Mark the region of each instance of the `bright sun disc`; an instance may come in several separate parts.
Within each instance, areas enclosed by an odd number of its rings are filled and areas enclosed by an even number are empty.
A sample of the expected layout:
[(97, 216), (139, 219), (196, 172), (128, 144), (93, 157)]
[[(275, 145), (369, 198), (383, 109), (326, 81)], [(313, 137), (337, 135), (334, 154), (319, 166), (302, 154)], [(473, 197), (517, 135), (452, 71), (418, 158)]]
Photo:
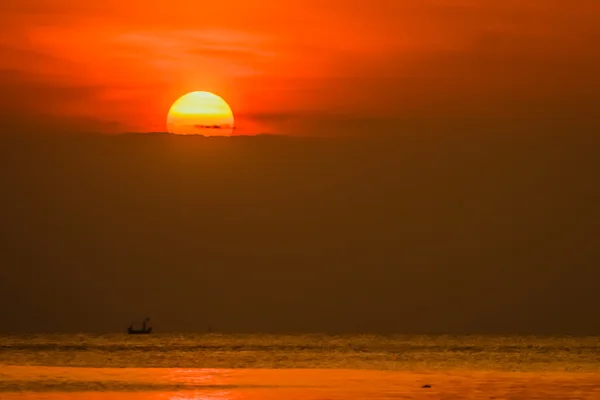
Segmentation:
[(186, 94), (174, 102), (169, 111), (167, 118), (167, 128), (170, 133), (189, 135), (194, 134), (209, 136), (228, 136), (232, 134), (234, 127), (234, 119), (232, 111), (228, 104), (221, 97), (209, 92), (198, 91)]

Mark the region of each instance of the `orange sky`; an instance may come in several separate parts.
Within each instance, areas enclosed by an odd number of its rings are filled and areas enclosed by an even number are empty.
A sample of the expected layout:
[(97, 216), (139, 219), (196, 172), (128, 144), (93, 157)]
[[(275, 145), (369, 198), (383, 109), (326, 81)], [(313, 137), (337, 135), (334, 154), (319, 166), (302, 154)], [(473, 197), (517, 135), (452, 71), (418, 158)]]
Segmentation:
[(213, 91), (227, 100), (232, 107), (240, 133), (338, 133), (369, 126), (369, 122), (392, 127), (395, 121), (418, 118), (429, 119), (555, 117), (592, 118), (600, 102), (600, 3), (596, 0), (576, 0), (569, 2), (550, 0), (436, 0), (402, 1), (395, 0), (261, 1), (231, 0), (211, 3), (189, 0), (161, 2), (109, 0), (86, 2), (67, 0), (21, 0), (2, 5), (0, 40), (0, 115), (12, 128), (43, 127), (51, 130), (116, 132), (129, 131), (164, 131), (166, 114), (173, 101), (186, 92), (198, 90)]

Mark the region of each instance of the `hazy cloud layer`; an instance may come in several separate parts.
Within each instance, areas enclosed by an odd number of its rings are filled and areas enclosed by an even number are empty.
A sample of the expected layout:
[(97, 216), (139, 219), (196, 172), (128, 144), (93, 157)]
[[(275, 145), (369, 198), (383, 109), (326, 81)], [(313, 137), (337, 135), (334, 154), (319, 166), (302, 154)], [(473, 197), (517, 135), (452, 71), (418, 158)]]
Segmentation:
[(0, 331), (119, 331), (141, 315), (151, 315), (160, 331), (205, 330), (208, 325), (219, 331), (306, 332), (557, 333), (596, 334), (600, 326), (594, 315), (600, 300), (599, 251), (599, 197), (595, 184), (600, 166), (598, 135), (570, 125), (515, 131), (480, 124), (449, 135), (443, 126), (405, 126), (404, 135), (375, 140), (272, 137), (230, 138), (181, 137), (172, 135), (70, 135), (3, 136), (0, 145), (1, 225), (0, 262)]

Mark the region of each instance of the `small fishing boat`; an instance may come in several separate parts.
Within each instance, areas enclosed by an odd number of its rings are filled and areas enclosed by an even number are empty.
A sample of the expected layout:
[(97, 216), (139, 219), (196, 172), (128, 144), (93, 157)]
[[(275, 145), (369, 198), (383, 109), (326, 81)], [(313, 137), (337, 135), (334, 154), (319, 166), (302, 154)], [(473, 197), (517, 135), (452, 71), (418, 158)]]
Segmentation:
[[(139, 323), (135, 323), (135, 322), (130, 325), (127, 330), (128, 334), (150, 334), (152, 331), (152, 327), (147, 325), (151, 318), (147, 318), (143, 320), (141, 324)], [(141, 328), (136, 328), (136, 325), (141, 325)]]

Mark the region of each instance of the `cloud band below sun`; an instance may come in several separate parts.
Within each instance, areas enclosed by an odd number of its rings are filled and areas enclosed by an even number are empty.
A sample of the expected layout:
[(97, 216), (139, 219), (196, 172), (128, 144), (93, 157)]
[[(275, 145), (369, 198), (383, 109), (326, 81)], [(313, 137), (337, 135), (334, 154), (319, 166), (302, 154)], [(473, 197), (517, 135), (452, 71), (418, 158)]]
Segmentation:
[(194, 128), (202, 130), (203, 129), (234, 129), (236, 128), (228, 124), (218, 125), (205, 125), (197, 124), (193, 126), (195, 127)]

